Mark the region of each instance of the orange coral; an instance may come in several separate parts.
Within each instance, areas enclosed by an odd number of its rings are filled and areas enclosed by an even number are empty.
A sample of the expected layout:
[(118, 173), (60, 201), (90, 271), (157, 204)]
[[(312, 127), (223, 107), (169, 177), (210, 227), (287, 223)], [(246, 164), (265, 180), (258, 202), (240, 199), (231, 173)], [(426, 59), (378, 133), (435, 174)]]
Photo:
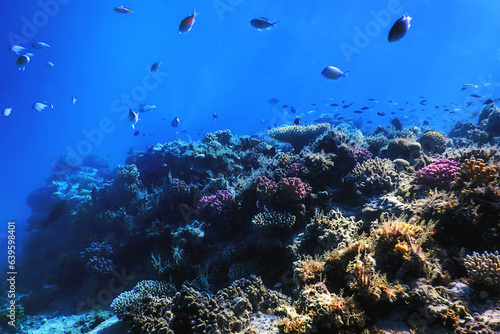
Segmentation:
[(484, 163), (483, 159), (476, 159), (472, 156), (470, 159), (466, 159), (464, 163), (461, 166), (461, 178), (475, 186), (484, 186), (493, 181), (497, 174), (497, 169), (493, 166), (488, 166)]

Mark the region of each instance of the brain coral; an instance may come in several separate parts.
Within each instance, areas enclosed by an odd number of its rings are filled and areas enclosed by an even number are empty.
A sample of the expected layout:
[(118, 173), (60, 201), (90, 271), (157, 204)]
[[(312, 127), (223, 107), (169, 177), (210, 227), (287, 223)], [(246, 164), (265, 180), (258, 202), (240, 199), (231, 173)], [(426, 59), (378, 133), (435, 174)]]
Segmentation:
[(289, 143), (293, 146), (296, 151), (299, 151), (302, 147), (311, 143), (320, 135), (322, 134), (330, 128), (330, 124), (326, 123), (321, 123), (317, 125), (288, 125), (276, 128), (270, 129), (268, 134), (273, 138), (285, 142)]
[(440, 133), (432, 131), (428, 131), (422, 136), (419, 141), (425, 153), (432, 154), (436, 154), (443, 153), (446, 149), (446, 142), (444, 136)]

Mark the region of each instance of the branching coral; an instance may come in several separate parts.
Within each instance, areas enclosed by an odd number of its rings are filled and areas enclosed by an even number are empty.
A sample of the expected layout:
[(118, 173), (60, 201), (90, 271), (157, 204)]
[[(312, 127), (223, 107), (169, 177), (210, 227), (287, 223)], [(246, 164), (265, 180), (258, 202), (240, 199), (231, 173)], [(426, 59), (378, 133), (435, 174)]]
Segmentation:
[(300, 125), (289, 125), (271, 129), (269, 131), (269, 136), (280, 141), (286, 142), (291, 144), (296, 151), (300, 151), (302, 147), (312, 142), (319, 136), (330, 128), (330, 124), (326, 123), (321, 123), (317, 125), (306, 125), (308, 126)]
[(300, 178), (294, 177), (288, 177), (280, 180), (277, 185), (277, 190), (279, 194), (282, 199), (287, 200), (295, 201), (303, 199), (310, 194), (311, 187), (304, 182)]
[(286, 230), (292, 227), (295, 223), (296, 217), (286, 212), (282, 213), (278, 212), (263, 212), (259, 213), (253, 217), (252, 222), (254, 226), (272, 231), (279, 230)]
[(493, 181), (497, 175), (497, 169), (493, 166), (488, 166), (484, 163), (483, 159), (476, 159), (474, 157), (465, 160), (465, 161), (461, 166), (461, 171), (460, 175), (463, 180), (470, 183), (473, 186), (484, 186)]
[(363, 194), (366, 195), (372, 195), (376, 193), (395, 189), (399, 181), (399, 176), (395, 169), (395, 165), (388, 159), (382, 159), (378, 158), (365, 160), (362, 164), (357, 164), (354, 168), (349, 179), (354, 182), (355, 188)]
[(475, 252), (471, 255), (467, 255), (464, 260), (464, 264), (467, 270), (471, 282), (474, 283), (498, 290), (500, 290), (500, 255), (497, 250), (493, 253), (485, 252), (481, 254)]

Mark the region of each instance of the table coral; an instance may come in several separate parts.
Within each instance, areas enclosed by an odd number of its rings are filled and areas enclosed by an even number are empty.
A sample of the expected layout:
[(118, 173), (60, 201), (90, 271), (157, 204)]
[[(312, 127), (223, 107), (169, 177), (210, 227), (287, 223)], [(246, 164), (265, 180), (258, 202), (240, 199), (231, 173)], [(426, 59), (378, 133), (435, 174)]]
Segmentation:
[(301, 150), (304, 146), (311, 143), (323, 133), (330, 128), (330, 124), (326, 123), (321, 123), (317, 125), (288, 125), (276, 128), (270, 129), (269, 132), (269, 136), (280, 141), (286, 142), (292, 145), (297, 152)]

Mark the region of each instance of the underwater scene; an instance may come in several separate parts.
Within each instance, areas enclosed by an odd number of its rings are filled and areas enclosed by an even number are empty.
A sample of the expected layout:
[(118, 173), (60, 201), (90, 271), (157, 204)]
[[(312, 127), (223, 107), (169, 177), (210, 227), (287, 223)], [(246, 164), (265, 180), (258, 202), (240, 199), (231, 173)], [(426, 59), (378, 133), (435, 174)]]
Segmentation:
[(0, 333), (71, 334), (192, 334), (459, 333), (500, 333), (500, 24), (500, 3), (492, 0), (385, 0), (333, 1), (194, 0), (102, 1), (51, 0), (27, 1), (3, 0), (0, 55), (0, 120), (2, 171), (0, 250)]

